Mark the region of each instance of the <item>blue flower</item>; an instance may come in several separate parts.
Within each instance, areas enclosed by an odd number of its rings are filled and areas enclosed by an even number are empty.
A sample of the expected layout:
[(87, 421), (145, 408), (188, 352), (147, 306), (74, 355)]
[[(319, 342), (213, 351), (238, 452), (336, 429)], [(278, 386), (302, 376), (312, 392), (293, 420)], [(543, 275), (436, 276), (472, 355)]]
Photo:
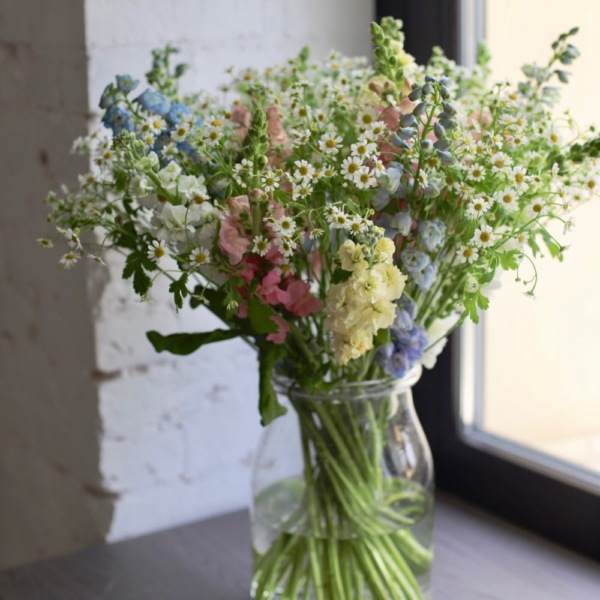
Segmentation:
[(148, 88), (139, 96), (134, 100), (143, 106), (141, 107), (150, 113), (162, 115), (166, 115), (169, 111), (171, 106), (171, 101), (164, 95), (152, 89)]
[(134, 90), (139, 84), (139, 80), (135, 79), (130, 75), (126, 74), (127, 75), (117, 75), (116, 78), (117, 84), (117, 88), (125, 94), (127, 94)]
[(124, 130), (129, 131), (133, 131), (134, 128), (130, 112), (118, 106), (110, 106), (102, 118), (102, 122), (106, 127), (111, 129), (115, 135)]
[(417, 273), (413, 273), (414, 280), (418, 287), (423, 291), (429, 290), (435, 280), (437, 276), (437, 267), (433, 264), (428, 264), (424, 269)]
[(429, 257), (424, 253), (412, 248), (409, 248), (402, 251), (401, 255), (401, 259), (404, 266), (409, 273), (415, 276), (423, 271), (430, 263)]
[(113, 84), (108, 84), (105, 88), (103, 92), (99, 103), (99, 107), (103, 109), (108, 109), (113, 105), (114, 101), (114, 88)]
[(428, 221), (423, 221), (419, 222), (418, 227), (419, 234), (421, 235), (421, 240), (423, 245), (427, 251), (435, 251), (444, 243), (446, 230), (445, 224), (439, 219), (435, 219)]
[(412, 224), (412, 218), (409, 210), (401, 211), (395, 214), (391, 220), (390, 226), (398, 231), (402, 235), (407, 235), (410, 231)]
[(412, 328), (416, 314), (416, 304), (403, 295), (398, 302), (396, 317), (396, 319), (392, 327), (402, 330)]
[(416, 308), (413, 302), (403, 296), (398, 305), (397, 319), (390, 329), (390, 342), (378, 350), (377, 361), (387, 371), (397, 377), (403, 377), (421, 358), (428, 342), (424, 327), (413, 322), (416, 315)]
[(191, 114), (192, 112), (190, 108), (182, 104), (176, 102), (172, 102), (168, 111), (165, 118), (170, 125), (177, 125), (181, 120), (183, 116)]

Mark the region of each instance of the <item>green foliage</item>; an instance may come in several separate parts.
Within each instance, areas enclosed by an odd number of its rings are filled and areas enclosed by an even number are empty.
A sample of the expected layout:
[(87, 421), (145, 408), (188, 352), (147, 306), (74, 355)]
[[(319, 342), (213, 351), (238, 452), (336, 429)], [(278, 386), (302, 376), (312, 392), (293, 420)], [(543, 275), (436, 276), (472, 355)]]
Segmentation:
[(239, 337), (240, 332), (232, 329), (225, 330), (219, 329), (210, 332), (192, 333), (178, 333), (165, 336), (155, 331), (148, 331), (146, 335), (156, 351), (161, 352), (166, 351), (178, 355), (189, 355), (205, 345)]
[(125, 264), (122, 274), (123, 279), (128, 279), (133, 277), (133, 287), (135, 292), (142, 297), (146, 297), (151, 285), (151, 279), (146, 270), (150, 271), (156, 268), (143, 251), (135, 251), (128, 255)]
[(276, 362), (281, 357), (282, 351), (281, 346), (274, 345), (267, 342), (264, 342), (259, 345), (258, 351), (259, 365), (259, 410), (261, 417), (261, 425), (266, 426), (277, 417), (281, 416), (287, 412), (286, 408), (279, 403), (272, 381), (273, 373)]

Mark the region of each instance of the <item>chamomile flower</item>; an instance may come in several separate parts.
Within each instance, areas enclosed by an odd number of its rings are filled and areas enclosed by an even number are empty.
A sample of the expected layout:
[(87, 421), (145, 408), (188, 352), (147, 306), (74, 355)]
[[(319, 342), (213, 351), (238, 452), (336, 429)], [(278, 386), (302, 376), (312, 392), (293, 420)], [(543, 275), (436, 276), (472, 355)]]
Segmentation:
[(247, 187), (247, 182), (252, 174), (253, 172), (253, 162), (248, 159), (243, 158), (241, 163), (236, 164), (233, 170), (232, 175), (237, 184), (243, 187)]
[(265, 236), (259, 235), (254, 237), (252, 241), (253, 243), (252, 252), (260, 256), (264, 256), (268, 253), (270, 246), (270, 242)]
[(293, 255), (294, 251), (297, 247), (297, 242), (288, 236), (283, 236), (275, 238), (274, 242), (283, 256), (288, 258)]
[(196, 248), (191, 252), (189, 265), (192, 270), (202, 266), (210, 262), (210, 253), (206, 248), (200, 247), (201, 248)]
[(590, 195), (597, 194), (600, 190), (600, 182), (599, 177), (595, 175), (587, 178), (585, 182), (585, 188)]
[(71, 250), (62, 256), (59, 262), (63, 265), (65, 269), (69, 269), (73, 267), (77, 263), (81, 256), (73, 250)]
[(518, 194), (514, 188), (509, 187), (509, 188), (504, 189), (497, 192), (494, 197), (497, 203), (501, 205), (504, 209), (510, 212), (515, 211), (518, 207)]
[(168, 251), (165, 244), (164, 240), (153, 240), (151, 244), (148, 246), (147, 255), (149, 259), (155, 261), (153, 262), (159, 263), (164, 257), (168, 256)]
[(209, 126), (205, 129), (204, 134), (204, 139), (206, 143), (210, 146), (215, 146), (219, 144), (223, 136), (222, 128)]
[(336, 207), (332, 207), (331, 215), (326, 217), (331, 227), (335, 229), (349, 229), (351, 224), (351, 220), (347, 214), (343, 210)]
[(563, 234), (564, 235), (565, 235), (571, 231), (575, 226), (575, 222), (572, 216), (570, 217), (564, 221)]
[(311, 137), (311, 133), (310, 129), (305, 129), (303, 130), (293, 130), (291, 133), (294, 147), (299, 147), (307, 144)]
[(315, 171), (314, 166), (305, 160), (298, 160), (294, 162), (296, 168), (293, 174), (294, 179), (300, 182), (304, 182), (309, 181), (312, 177)]
[(507, 170), (512, 164), (512, 160), (506, 153), (502, 152), (497, 152), (491, 157), (492, 171), (495, 172), (503, 172)]
[(272, 231), (279, 235), (284, 235), (288, 236), (293, 235), (296, 229), (296, 224), (293, 219), (287, 216), (282, 217), (274, 220), (271, 226)]
[(360, 130), (364, 131), (368, 129), (376, 120), (374, 110), (370, 108), (366, 108), (359, 112), (357, 119), (357, 125)]
[(489, 211), (491, 204), (488, 200), (481, 196), (476, 196), (470, 200), (467, 206), (466, 215), (473, 219), (479, 218)]
[(182, 120), (177, 126), (171, 133), (171, 138), (176, 142), (182, 142), (188, 137), (191, 132), (191, 124), (188, 122)]
[(285, 278), (295, 273), (295, 269), (294, 265), (284, 258), (278, 260), (275, 267), (275, 271), (280, 277)]
[(273, 170), (269, 170), (263, 175), (262, 175), (261, 179), (263, 186), (264, 191), (268, 192), (272, 192), (279, 187), (280, 179), (279, 175)]
[(356, 156), (352, 156), (346, 158), (342, 163), (341, 169), (341, 173), (346, 180), (353, 181), (356, 173), (358, 172), (362, 165), (362, 161)]
[(312, 185), (309, 183), (303, 182), (298, 185), (294, 185), (292, 196), (293, 200), (301, 199), (305, 198), (311, 195), (313, 190)]
[(38, 237), (37, 242), (42, 248), (46, 249), (50, 249), (54, 247), (54, 243), (52, 239), (46, 238), (39, 238)]
[(81, 249), (82, 245), (79, 237), (77, 233), (70, 228), (63, 232), (64, 236), (68, 240), (68, 244), (71, 248), (76, 249)]
[(354, 175), (353, 179), (352, 179), (356, 187), (360, 189), (365, 189), (373, 187), (377, 185), (377, 181), (373, 174), (368, 167), (363, 165), (358, 170)]
[(377, 147), (375, 143), (361, 141), (351, 145), (350, 149), (351, 151), (351, 155), (357, 157), (363, 161), (369, 158), (377, 152)]
[(155, 136), (159, 134), (167, 128), (167, 124), (165, 120), (161, 117), (157, 115), (153, 115), (141, 121), (138, 125), (137, 128), (138, 133), (142, 135), (150, 134)]
[(535, 198), (529, 202), (525, 208), (524, 212), (527, 218), (534, 219), (543, 216), (547, 211), (548, 206), (545, 200), (541, 198)]
[(493, 246), (495, 242), (496, 237), (491, 226), (487, 225), (483, 225), (476, 229), (472, 239), (472, 243), (481, 248), (485, 248)]
[(334, 132), (329, 132), (322, 136), (318, 143), (319, 150), (324, 154), (335, 155), (339, 152), (340, 146), (342, 142), (342, 137), (338, 135)]
[(485, 170), (482, 166), (477, 163), (473, 163), (468, 170), (467, 178), (473, 181), (479, 182), (484, 180), (485, 174)]
[(519, 190), (524, 191), (529, 187), (529, 177), (527, 176), (527, 172), (525, 168), (521, 166), (517, 166), (512, 168), (509, 174), (509, 179), (512, 186)]
[(461, 246), (457, 252), (459, 263), (467, 263), (471, 264), (478, 260), (479, 254), (477, 248), (470, 246)]
[(371, 223), (369, 220), (362, 217), (354, 217), (349, 220), (349, 226), (348, 228), (351, 233), (355, 234), (359, 234), (368, 231)]

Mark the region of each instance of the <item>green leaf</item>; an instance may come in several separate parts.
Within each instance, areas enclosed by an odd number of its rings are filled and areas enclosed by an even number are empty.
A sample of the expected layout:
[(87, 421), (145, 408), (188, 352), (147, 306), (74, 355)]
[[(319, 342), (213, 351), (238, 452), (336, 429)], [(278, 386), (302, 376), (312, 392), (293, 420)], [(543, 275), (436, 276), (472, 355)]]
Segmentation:
[(521, 253), (517, 250), (510, 251), (500, 254), (500, 263), (503, 270), (516, 270), (519, 265), (517, 258)]
[(487, 310), (489, 306), (489, 298), (480, 293), (477, 296), (477, 306), (483, 310)]
[(278, 417), (286, 413), (287, 409), (280, 404), (272, 384), (272, 375), (275, 364), (281, 352), (281, 347), (268, 342), (264, 342), (259, 345), (259, 410), (261, 417), (261, 424), (265, 426)]
[(472, 322), (477, 324), (479, 321), (479, 316), (477, 308), (477, 294), (465, 294), (463, 301), (465, 308)]
[(226, 340), (234, 338), (240, 335), (239, 331), (233, 329), (225, 330), (217, 329), (211, 332), (191, 333), (178, 333), (165, 336), (155, 331), (148, 331), (146, 335), (149, 340), (157, 352), (167, 351), (177, 355), (187, 355), (193, 353), (202, 346), (207, 344)]
[(177, 307), (180, 310), (183, 306), (183, 298), (187, 297), (189, 292), (187, 288), (188, 274), (184, 273), (178, 280), (172, 282), (169, 287), (169, 291), (174, 294), (174, 300)]
[(126, 261), (122, 274), (123, 279), (130, 279), (133, 275), (133, 285), (135, 292), (141, 296), (145, 296), (150, 288), (151, 286), (151, 279), (147, 273), (145, 268), (147, 257), (139, 250), (128, 255)]
[(336, 268), (331, 278), (331, 283), (334, 284), (342, 283), (346, 281), (351, 277), (352, 273), (341, 268)]
[(278, 327), (271, 317), (277, 315), (277, 313), (272, 307), (255, 297), (251, 297), (248, 303), (248, 316), (252, 327), (253, 333), (264, 334), (273, 333), (278, 331)]

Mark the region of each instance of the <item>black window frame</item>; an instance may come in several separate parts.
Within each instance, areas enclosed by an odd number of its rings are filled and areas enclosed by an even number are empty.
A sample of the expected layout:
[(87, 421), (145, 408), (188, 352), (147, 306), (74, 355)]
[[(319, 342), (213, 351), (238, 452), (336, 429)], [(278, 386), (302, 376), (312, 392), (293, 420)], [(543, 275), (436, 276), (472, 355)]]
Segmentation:
[[(565, 547), (600, 561), (600, 495), (546, 475), (469, 443), (463, 434), (458, 410), (459, 402), (458, 369), (460, 357), (460, 332), (456, 332), (438, 359), (438, 363), (432, 371), (426, 371), (414, 390), (415, 404), (432, 450), (438, 487), (454, 494), (497, 515)], [(433, 46), (440, 46), (450, 58), (457, 60), (459, 55), (460, 31), (460, 0), (376, 0), (376, 17), (390, 16), (401, 19), (404, 24), (407, 51), (420, 63), (427, 62)]]

